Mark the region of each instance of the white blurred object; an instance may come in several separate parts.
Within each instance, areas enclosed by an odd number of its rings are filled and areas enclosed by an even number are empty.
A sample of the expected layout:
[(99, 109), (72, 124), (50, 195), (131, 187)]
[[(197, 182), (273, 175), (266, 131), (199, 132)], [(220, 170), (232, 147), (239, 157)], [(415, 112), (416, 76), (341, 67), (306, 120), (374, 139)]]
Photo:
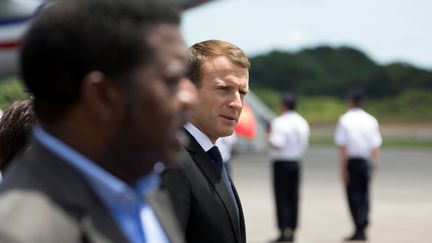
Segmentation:
[(237, 136), (234, 132), (232, 135), (226, 137), (222, 137), (217, 140), (215, 145), (219, 148), (222, 158), (225, 163), (229, 161), (231, 159), (232, 153), (233, 148), (237, 141)]
[(14, 74), (17, 70), (17, 61), (19, 44), (34, 14), (41, 5), (43, 1), (31, 0), (0, 0), (0, 74)]

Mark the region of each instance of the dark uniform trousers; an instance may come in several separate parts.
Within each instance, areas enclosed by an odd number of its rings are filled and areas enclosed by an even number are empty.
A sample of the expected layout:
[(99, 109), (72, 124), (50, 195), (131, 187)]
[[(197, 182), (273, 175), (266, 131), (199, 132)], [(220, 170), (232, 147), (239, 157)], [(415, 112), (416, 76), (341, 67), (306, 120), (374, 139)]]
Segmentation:
[(348, 163), (349, 181), (346, 188), (349, 206), (352, 217), (357, 230), (363, 231), (368, 224), (369, 202), (369, 161), (362, 158), (349, 158)]
[(287, 228), (296, 229), (298, 216), (299, 194), (300, 172), (300, 168), (299, 161), (284, 161), (278, 160), (273, 162), (273, 169), (274, 189), (276, 204), (278, 226), (281, 231)]

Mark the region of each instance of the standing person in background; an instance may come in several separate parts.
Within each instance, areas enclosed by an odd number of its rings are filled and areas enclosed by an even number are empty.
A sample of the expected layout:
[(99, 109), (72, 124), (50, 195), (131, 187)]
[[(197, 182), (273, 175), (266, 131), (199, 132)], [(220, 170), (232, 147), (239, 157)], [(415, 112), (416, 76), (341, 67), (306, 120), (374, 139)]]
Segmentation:
[(249, 61), (241, 49), (230, 43), (218, 40), (208, 40), (196, 44), (189, 48), (189, 62), (191, 66), (190, 78), (197, 88), (198, 92), (197, 104), (188, 113), (188, 124), (184, 127), (190, 141), (189, 145), (185, 146), (184, 157), (175, 167), (167, 169), (163, 176), (163, 185), (170, 193), (171, 198), (188, 243), (246, 243), (244, 218), (240, 200), (233, 183), (228, 176), (224, 168), (222, 159), (218, 147), (214, 145), (220, 137), (228, 136), (233, 133), (243, 107), (245, 95), (249, 92)]
[(180, 243), (184, 242), (167, 194), (159, 189), (159, 173), (164, 167), (160, 161), (168, 163), (174, 161), (176, 153), (181, 146), (178, 136), (183, 122), (181, 118), (191, 101), (180, 85), (188, 70), (185, 45), (179, 30), (180, 18), (178, 11), (165, 1), (153, 0), (75, 0), (71, 1), (55, 1), (37, 14), (21, 44), (20, 63), (21, 74), (26, 86), (33, 96), (33, 107), (40, 126), (35, 127), (29, 140), (31, 149), (11, 163), (0, 186), (0, 243), (143, 243)]
[(309, 143), (309, 136), (310, 130), (307, 121), (299, 114), (295, 111), (297, 103), (295, 95), (291, 93), (287, 92), (283, 94), (281, 105), (281, 110), (282, 114), (273, 120), (271, 124), (269, 138), (269, 151), (270, 157), (273, 162), (273, 175), (278, 227), (280, 231), (280, 236), (274, 242), (290, 242), (294, 241), (294, 237), (297, 226), (299, 206), (299, 192), (301, 173), (301, 162)]
[(346, 188), (348, 202), (351, 214), (355, 227), (355, 231), (352, 235), (344, 240), (367, 240), (365, 232), (367, 226), (369, 222), (368, 218), (369, 210), (369, 183), (377, 172), (380, 158), (380, 146), (382, 142), (379, 125), (376, 119), (361, 108), (363, 97), (363, 93), (359, 90), (353, 90), (348, 95), (347, 99), (349, 110), (339, 119), (334, 136), (335, 143), (339, 146), (340, 156), (340, 171), (342, 180)]

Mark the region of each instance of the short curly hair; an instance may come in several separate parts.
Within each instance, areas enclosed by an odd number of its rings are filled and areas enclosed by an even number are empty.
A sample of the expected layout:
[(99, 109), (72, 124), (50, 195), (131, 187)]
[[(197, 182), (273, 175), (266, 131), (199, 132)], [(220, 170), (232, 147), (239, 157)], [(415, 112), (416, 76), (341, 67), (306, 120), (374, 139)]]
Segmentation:
[(22, 100), (16, 101), (12, 103), (7, 107), (2, 116), (0, 120), (0, 171), (3, 171), (7, 166), (20, 151), (26, 146), (27, 140), (32, 128), (37, 120), (35, 115), (33, 111), (32, 101), (28, 99), (26, 100)]

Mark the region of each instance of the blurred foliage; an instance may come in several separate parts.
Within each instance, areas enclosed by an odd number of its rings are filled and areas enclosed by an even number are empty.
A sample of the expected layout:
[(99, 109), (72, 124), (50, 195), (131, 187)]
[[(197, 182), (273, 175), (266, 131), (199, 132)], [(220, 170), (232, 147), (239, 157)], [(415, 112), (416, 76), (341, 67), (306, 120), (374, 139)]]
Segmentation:
[(422, 89), (432, 91), (432, 71), (419, 69), (408, 64), (402, 63), (396, 63), (382, 66), (377, 64), (360, 51), (349, 47), (331, 48), (333, 47), (318, 47), (300, 51), (296, 53), (278, 51), (274, 51), (264, 55), (257, 56), (250, 58), (251, 63), (250, 80), (253, 87), (277, 90), (290, 90), (300, 95), (317, 96), (330, 96), (343, 97), (348, 89), (355, 88), (361, 88), (366, 92), (368, 96), (375, 98), (387, 97), (397, 95), (406, 89)]
[(343, 47), (335, 48), (324, 46), (309, 49), (305, 49), (295, 53), (278, 51), (274, 51), (267, 54), (250, 58), (251, 63), (250, 78), (251, 86), (258, 96), (272, 109), (276, 112), (280, 102), (281, 92), (288, 90), (295, 93), (300, 97), (298, 111), (306, 117), (311, 123), (324, 123), (335, 122), (340, 115), (347, 109), (343, 99), (347, 91), (353, 88), (359, 88), (365, 90), (366, 96), (365, 109), (384, 122), (432, 122), (432, 114), (429, 109), (432, 105), (432, 70), (423, 70), (405, 63), (395, 63), (387, 65), (378, 65), (360, 51), (349, 47)]
[[(415, 90), (409, 89), (396, 96), (380, 98), (366, 99), (364, 103), (364, 109), (376, 117), (381, 122), (390, 123), (417, 122), (426, 123), (432, 121), (432, 112), (430, 112), (432, 101), (432, 92), (424, 90)], [(335, 123), (337, 120), (347, 109), (346, 102), (342, 99), (329, 96), (303, 96), (298, 96), (298, 104), (297, 111), (305, 117), (309, 122), (314, 124), (323, 123)], [(269, 89), (258, 89), (254, 91), (257, 96), (276, 113), (279, 107), (281, 96), (280, 92)]]
[(404, 91), (399, 95), (395, 97), (390, 97), (368, 101), (366, 104), (366, 109), (376, 116), (380, 121), (389, 123), (394, 122), (398, 123), (407, 122), (428, 122), (432, 121), (432, 114), (431, 110), (432, 100), (432, 92), (427, 90), (417, 90), (409, 89)]
[[(420, 140), (413, 139), (410, 137), (404, 137), (390, 138), (384, 136), (383, 138), (384, 142), (382, 148), (386, 148), (413, 149), (411, 148), (420, 149), (425, 149), (429, 150), (432, 149), (432, 140), (428, 139)], [(314, 136), (314, 134), (311, 134), (310, 143), (311, 146), (322, 147), (324, 146), (333, 147), (335, 146), (334, 141), (332, 135), (326, 136)]]
[(276, 113), (279, 107), (281, 99), (281, 93), (271, 89), (259, 88), (255, 89), (253, 89), (253, 91), (269, 108)]
[(24, 88), (22, 84), (18, 81), (16, 77), (7, 77), (0, 79), (0, 109), (4, 109), (8, 104), (15, 100), (25, 99), (28, 98), (28, 93), (24, 92)]
[(337, 121), (338, 117), (346, 111), (346, 106), (344, 102), (334, 97), (323, 96), (321, 97), (299, 97), (298, 102), (298, 107), (297, 109), (299, 113), (303, 115), (308, 122), (313, 123), (333, 123)]
[[(301, 114), (311, 123), (328, 123), (335, 122), (339, 116), (345, 112), (346, 108), (345, 103), (341, 100), (334, 97), (326, 96), (301, 96), (297, 98), (298, 100), (298, 104), (297, 111)], [(257, 88), (259, 89), (254, 90), (255, 94), (272, 110), (277, 113), (280, 106), (281, 96), (282, 95), (280, 92), (269, 89), (261, 89)]]

